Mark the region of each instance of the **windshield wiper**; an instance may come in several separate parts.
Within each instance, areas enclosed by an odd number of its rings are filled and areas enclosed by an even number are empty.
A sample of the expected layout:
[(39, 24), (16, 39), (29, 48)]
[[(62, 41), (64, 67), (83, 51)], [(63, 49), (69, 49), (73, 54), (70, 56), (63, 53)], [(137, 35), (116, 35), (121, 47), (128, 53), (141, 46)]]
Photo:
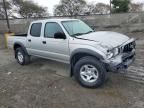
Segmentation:
[(92, 32), (95, 32), (93, 31), (89, 31), (83, 34), (88, 34)]
[(84, 34), (86, 33), (77, 33), (70, 36), (76, 37), (74, 36), (79, 36)]
[(79, 36), (84, 34), (88, 34), (92, 32), (95, 32), (93, 31), (89, 31), (85, 33), (77, 33), (70, 36), (76, 37), (74, 36)]

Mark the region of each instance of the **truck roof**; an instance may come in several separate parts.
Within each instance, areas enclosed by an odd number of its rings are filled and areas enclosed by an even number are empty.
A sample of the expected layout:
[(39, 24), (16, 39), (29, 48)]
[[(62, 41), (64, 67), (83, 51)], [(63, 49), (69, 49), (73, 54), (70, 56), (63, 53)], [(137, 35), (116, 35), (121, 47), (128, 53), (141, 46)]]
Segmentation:
[(48, 19), (40, 20), (32, 21), (32, 23), (41, 22), (49, 22), (49, 21), (53, 22), (57, 22), (66, 21), (77, 20), (79, 19), (66, 19), (61, 18), (57, 19)]

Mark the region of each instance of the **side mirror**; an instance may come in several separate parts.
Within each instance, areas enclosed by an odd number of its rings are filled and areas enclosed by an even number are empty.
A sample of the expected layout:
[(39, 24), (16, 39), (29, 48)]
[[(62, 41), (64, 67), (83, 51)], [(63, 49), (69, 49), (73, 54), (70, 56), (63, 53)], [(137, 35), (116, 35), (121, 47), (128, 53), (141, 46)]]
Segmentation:
[(54, 38), (57, 39), (66, 39), (66, 35), (64, 33), (58, 32), (54, 34)]

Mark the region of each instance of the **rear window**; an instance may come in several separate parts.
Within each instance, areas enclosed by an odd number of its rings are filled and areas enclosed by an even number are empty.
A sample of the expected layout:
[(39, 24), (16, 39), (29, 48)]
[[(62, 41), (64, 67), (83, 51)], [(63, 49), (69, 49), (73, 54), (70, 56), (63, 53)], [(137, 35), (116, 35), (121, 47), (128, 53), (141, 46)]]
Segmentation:
[(33, 24), (32, 24), (30, 32), (31, 35), (35, 37), (40, 37), (41, 33), (41, 31), (42, 23), (35, 23)]

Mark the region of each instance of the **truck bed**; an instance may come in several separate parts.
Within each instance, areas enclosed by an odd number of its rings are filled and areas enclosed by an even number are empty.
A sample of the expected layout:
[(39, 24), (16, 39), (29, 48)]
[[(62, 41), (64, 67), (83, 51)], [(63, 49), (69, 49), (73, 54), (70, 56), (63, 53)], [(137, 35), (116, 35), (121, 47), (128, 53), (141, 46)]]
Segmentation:
[(27, 37), (27, 34), (17, 34), (13, 35), (10, 36), (13, 36), (23, 37)]
[(13, 35), (9, 36), (8, 37), (8, 38), (7, 42), (9, 43), (7, 43), (9, 48), (13, 48), (14, 43), (16, 42), (23, 43), (24, 47), (26, 44), (27, 34), (22, 34), (18, 35), (15, 35), (11, 36)]

